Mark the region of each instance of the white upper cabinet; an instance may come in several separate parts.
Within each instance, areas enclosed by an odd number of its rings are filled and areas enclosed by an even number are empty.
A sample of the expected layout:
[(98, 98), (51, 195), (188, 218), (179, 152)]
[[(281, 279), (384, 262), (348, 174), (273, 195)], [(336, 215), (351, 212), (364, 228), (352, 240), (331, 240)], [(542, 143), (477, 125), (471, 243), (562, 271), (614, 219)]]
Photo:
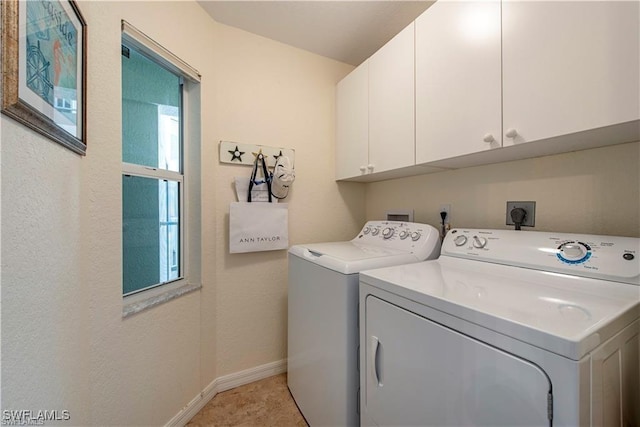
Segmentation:
[(369, 166), (371, 172), (381, 172), (414, 165), (415, 157), (414, 98), (415, 94), (414, 73), (414, 23), (411, 23), (371, 57), (369, 61)]
[(640, 71), (639, 67), (640, 41), (640, 2), (636, 1), (507, 1), (502, 4), (503, 28), (503, 124), (505, 137), (503, 143), (505, 147), (524, 142), (534, 141), (636, 120), (640, 119)]
[(501, 52), (501, 6), (499, 1), (440, 1), (433, 5), (416, 20), (415, 54), (416, 72), (416, 163), (420, 164), (502, 147)]
[(375, 180), (426, 172), (541, 156), (640, 140), (640, 1), (617, 1), (473, 0), (461, 1), (439, 0), (338, 85), (337, 179)]
[(336, 176), (337, 180), (355, 177), (368, 173), (368, 147), (369, 129), (368, 108), (369, 100), (368, 93), (369, 89), (368, 68), (367, 60), (338, 83), (336, 90)]

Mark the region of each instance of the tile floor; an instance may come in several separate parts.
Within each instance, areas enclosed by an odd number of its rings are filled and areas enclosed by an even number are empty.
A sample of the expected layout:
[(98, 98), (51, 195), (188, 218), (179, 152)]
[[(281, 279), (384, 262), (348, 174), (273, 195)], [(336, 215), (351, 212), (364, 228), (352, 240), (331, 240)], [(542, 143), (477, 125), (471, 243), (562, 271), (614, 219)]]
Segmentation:
[(306, 423), (293, 400), (287, 387), (286, 373), (284, 373), (242, 386), (217, 394), (186, 426), (191, 427), (218, 426), (245, 426), (286, 427), (290, 426), (307, 427)]

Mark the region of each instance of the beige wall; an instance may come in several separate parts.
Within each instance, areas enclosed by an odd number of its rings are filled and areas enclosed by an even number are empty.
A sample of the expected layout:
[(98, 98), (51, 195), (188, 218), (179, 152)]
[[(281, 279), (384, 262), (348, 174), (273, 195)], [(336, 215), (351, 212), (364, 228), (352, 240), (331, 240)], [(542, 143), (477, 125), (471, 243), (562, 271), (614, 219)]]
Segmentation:
[[(89, 26), (89, 53), (88, 154), (83, 161), (84, 203), (85, 207), (82, 240), (89, 243), (82, 262), (86, 269), (86, 284), (90, 289), (90, 347), (91, 423), (128, 425), (137, 424), (161, 425), (167, 422), (211, 381), (210, 372), (206, 377), (200, 366), (215, 365), (215, 354), (200, 351), (209, 347), (212, 338), (201, 335), (202, 330), (216, 328), (213, 319), (200, 314), (206, 304), (212, 305), (209, 289), (216, 285), (212, 278), (203, 278), (204, 291), (193, 293), (122, 320), (121, 277), (122, 273), (121, 248), (121, 167), (120, 20), (124, 19), (177, 55), (202, 73), (201, 95), (203, 116), (210, 116), (215, 100), (213, 53), (218, 46), (213, 36), (216, 27), (194, 2), (111, 2), (92, 1), (80, 3)], [(203, 236), (202, 244), (204, 253), (214, 241), (214, 236)], [(203, 139), (214, 131), (205, 121), (202, 128)]]
[[(362, 184), (337, 184), (332, 181), (334, 136), (334, 84), (353, 67), (214, 23), (195, 2), (120, 2), (80, 1), (80, 7), (88, 24), (88, 156), (80, 157), (2, 116), (1, 120), (2, 194), (2, 409), (69, 409), (72, 425), (164, 425), (218, 376), (286, 358), (286, 251), (230, 256), (227, 252), (227, 214), (233, 176), (249, 174), (249, 168), (218, 165), (218, 141), (223, 139), (296, 148), (298, 178), (290, 197), (290, 243), (347, 238), (355, 232), (364, 219), (364, 190)], [(122, 320), (121, 188), (120, 22), (123, 18), (201, 72), (202, 128), (202, 290)]]
[[(314, 241), (344, 240), (356, 234), (364, 219), (364, 193), (362, 184), (350, 183), (336, 184), (334, 180), (334, 89), (336, 83), (354, 67), (333, 61), (229, 27), (220, 25), (219, 34), (222, 45), (216, 56), (219, 79), (217, 120), (218, 124), (214, 138), (203, 142), (213, 159), (217, 159), (216, 147), (219, 140), (223, 140), (291, 148), (295, 150), (296, 180), (286, 200), (289, 204), (289, 226), (290, 244)], [(216, 192), (202, 194), (205, 201), (215, 197), (216, 212), (208, 215), (216, 224), (218, 257), (215, 262), (217, 287), (218, 375), (224, 375), (286, 358), (287, 270), (286, 250), (248, 254), (228, 254), (228, 221), (229, 203), (235, 200), (232, 183), (235, 176), (249, 176), (250, 167), (222, 164), (216, 167)]]
[(90, 420), (89, 343), (89, 288), (86, 284), (82, 260), (89, 242), (83, 239), (80, 223), (83, 215), (83, 199), (82, 162), (80, 158), (59, 146), (49, 142), (2, 116), (0, 120), (2, 161), (1, 169), (2, 203), (1, 242), (2, 341), (1, 345), (2, 389), (2, 409), (27, 409), (69, 410), (77, 424), (86, 424)]
[(442, 172), (426, 175), (367, 184), (366, 191), (367, 219), (378, 219), (384, 216), (385, 210), (398, 207), (415, 209), (415, 221), (428, 223), (437, 227), (440, 221), (439, 210), (440, 204), (451, 204), (451, 220), (454, 227), (494, 228), (499, 229), (510, 228), (505, 225), (506, 200), (536, 201), (536, 231), (555, 231), (639, 237), (640, 230), (640, 142), (564, 154)]

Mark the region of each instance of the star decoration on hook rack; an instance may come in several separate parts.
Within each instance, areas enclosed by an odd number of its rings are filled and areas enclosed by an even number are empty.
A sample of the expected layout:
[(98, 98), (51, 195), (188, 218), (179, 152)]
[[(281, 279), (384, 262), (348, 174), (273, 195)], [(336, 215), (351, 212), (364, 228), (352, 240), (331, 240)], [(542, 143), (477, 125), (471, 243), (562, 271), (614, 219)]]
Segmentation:
[(232, 161), (237, 160), (241, 162), (242, 162), (242, 160), (241, 156), (245, 154), (245, 152), (240, 151), (237, 145), (236, 144), (235, 150), (228, 150), (228, 152), (232, 155), (231, 160)]
[(264, 158), (264, 154), (262, 152), (262, 148), (259, 148), (261, 149), (257, 152), (252, 152), (252, 153), (256, 158), (257, 159), (263, 160)]
[(295, 150), (288, 148), (267, 146), (237, 142), (225, 141), (220, 141), (219, 148), (219, 161), (222, 163), (231, 164), (239, 166), (253, 166), (261, 151), (263, 161), (273, 166), (281, 156), (287, 156), (293, 164), (295, 157)]

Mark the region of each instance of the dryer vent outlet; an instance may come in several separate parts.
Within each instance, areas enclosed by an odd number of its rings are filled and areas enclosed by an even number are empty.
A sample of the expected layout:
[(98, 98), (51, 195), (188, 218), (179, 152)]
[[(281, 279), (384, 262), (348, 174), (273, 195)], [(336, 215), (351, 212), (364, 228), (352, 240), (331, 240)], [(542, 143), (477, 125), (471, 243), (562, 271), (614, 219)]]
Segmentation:
[(506, 206), (506, 225), (515, 226), (511, 213), (514, 209), (519, 208), (523, 209), (526, 213), (523, 221), (521, 226), (535, 227), (535, 213), (536, 201), (507, 201)]

